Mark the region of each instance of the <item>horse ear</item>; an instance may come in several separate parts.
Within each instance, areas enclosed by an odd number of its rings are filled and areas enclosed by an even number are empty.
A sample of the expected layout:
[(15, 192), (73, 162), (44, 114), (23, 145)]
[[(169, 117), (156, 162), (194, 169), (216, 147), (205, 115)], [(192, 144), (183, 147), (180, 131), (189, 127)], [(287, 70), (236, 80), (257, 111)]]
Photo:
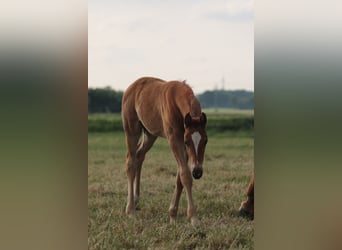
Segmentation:
[(184, 119), (184, 123), (186, 127), (190, 127), (191, 126), (191, 122), (192, 118), (191, 119), (190, 113), (187, 113)]
[(207, 118), (205, 113), (203, 111), (200, 118), (200, 120), (201, 124), (205, 126), (207, 122)]

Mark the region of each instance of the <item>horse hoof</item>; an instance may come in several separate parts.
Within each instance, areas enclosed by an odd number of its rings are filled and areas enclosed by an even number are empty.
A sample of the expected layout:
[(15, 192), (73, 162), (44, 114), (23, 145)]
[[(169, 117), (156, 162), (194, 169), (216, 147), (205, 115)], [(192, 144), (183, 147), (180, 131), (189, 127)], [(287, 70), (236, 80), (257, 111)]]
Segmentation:
[(133, 217), (135, 214), (135, 212), (129, 211), (130, 212), (126, 211), (126, 215), (130, 217)]
[(243, 206), (240, 206), (239, 211), (239, 215), (243, 217), (245, 217), (251, 220), (255, 219), (254, 218), (254, 213), (251, 212), (246, 210)]
[(126, 215), (130, 216), (134, 216), (135, 214), (135, 209), (133, 209), (127, 206), (126, 209)]

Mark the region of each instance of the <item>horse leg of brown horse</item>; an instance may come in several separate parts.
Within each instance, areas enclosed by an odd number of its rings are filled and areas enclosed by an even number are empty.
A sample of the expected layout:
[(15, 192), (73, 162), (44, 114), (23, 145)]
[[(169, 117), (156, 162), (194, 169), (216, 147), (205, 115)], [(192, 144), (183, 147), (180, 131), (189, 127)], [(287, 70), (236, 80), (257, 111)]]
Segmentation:
[(126, 171), (128, 182), (128, 191), (126, 211), (126, 215), (131, 215), (135, 213), (135, 209), (133, 189), (133, 184), (136, 174), (137, 168), (137, 164), (136, 154), (138, 146), (139, 139), (141, 135), (142, 131), (142, 127), (137, 118), (128, 120), (124, 116), (123, 122), (124, 120), (124, 127), (126, 139), (127, 152), (126, 157)]
[(187, 210), (187, 216), (191, 219), (191, 223), (192, 225), (196, 225), (200, 222), (199, 221), (197, 218), (196, 209), (193, 202), (192, 195), (192, 181), (193, 181), (191, 173), (187, 165), (182, 165), (180, 171), (180, 175), (181, 181), (185, 189), (188, 203)]
[(244, 216), (246, 216), (252, 219), (254, 219), (254, 175), (252, 175), (251, 178), (250, 182), (247, 189), (247, 200), (242, 202), (240, 207), (239, 210), (240, 214)]
[(184, 144), (183, 140), (176, 139), (178, 138), (183, 138), (183, 136), (179, 137), (170, 137), (169, 140), (170, 146), (173, 152), (178, 163), (178, 172), (179, 178), (177, 178), (176, 188), (174, 194), (172, 202), (174, 202), (174, 204), (171, 203), (170, 207), (172, 207), (170, 214), (170, 221), (173, 222), (175, 218), (174, 211), (177, 211), (179, 200), (180, 195), (181, 191), (179, 183), (178, 183), (179, 179), (183, 187), (184, 187), (186, 192), (188, 205), (187, 208), (187, 215), (191, 220), (191, 224), (194, 225), (198, 224), (198, 221), (196, 213), (196, 209), (193, 202), (192, 195), (192, 176), (187, 163), (187, 159), (185, 150), (185, 146), (179, 146)]
[(143, 162), (145, 158), (146, 153), (148, 152), (153, 145), (157, 138), (157, 136), (154, 136), (145, 131), (143, 135), (137, 150), (136, 157), (136, 170), (134, 184), (134, 199), (135, 205), (136, 207), (139, 200), (140, 192), (140, 184), (141, 170)]
[(176, 182), (176, 186), (174, 192), (169, 209), (170, 219), (170, 223), (172, 223), (172, 224), (176, 222), (176, 220), (178, 208), (180, 198), (183, 188), (183, 186), (181, 182), (179, 170), (177, 172)]

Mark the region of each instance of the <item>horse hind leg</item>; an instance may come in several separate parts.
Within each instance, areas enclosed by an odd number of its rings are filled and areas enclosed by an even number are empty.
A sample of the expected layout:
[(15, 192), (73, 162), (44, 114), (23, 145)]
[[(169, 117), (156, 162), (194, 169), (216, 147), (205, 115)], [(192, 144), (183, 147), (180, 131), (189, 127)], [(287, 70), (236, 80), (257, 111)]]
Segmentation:
[(134, 183), (134, 202), (136, 207), (137, 205), (139, 200), (140, 194), (140, 182), (142, 165), (145, 158), (146, 153), (148, 152), (153, 145), (157, 138), (157, 136), (154, 136), (149, 133), (144, 129), (136, 154), (136, 159), (137, 163), (136, 166), (136, 171)]
[(135, 213), (135, 209), (133, 189), (133, 185), (136, 174), (137, 167), (137, 163), (136, 152), (138, 147), (138, 143), (142, 128), (138, 122), (133, 119), (129, 121), (124, 117), (124, 127), (126, 139), (127, 152), (126, 157), (126, 171), (128, 183), (128, 191), (126, 211), (126, 215), (132, 215)]

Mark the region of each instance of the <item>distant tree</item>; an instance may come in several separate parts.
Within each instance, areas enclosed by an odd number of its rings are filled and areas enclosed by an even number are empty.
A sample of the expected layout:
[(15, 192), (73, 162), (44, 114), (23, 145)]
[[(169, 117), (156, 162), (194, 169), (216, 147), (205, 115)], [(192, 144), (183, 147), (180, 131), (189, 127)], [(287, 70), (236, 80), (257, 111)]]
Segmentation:
[[(201, 104), (202, 108), (224, 108), (247, 109), (254, 109), (254, 93), (249, 91), (241, 90), (232, 91), (222, 90), (214, 90), (212, 91), (207, 91), (197, 96)], [(116, 91), (108, 87), (103, 88), (88, 88), (88, 113), (112, 113), (121, 112), (121, 104), (123, 93), (122, 91)]]
[(107, 88), (89, 88), (88, 91), (88, 112), (91, 113), (106, 113), (110, 112), (112, 113), (117, 112), (121, 112), (121, 103), (123, 92), (114, 90), (109, 87), (105, 87)]
[(212, 91), (205, 91), (204, 93), (197, 96), (203, 108), (226, 108), (247, 109), (254, 109), (254, 93), (250, 91), (240, 90), (231, 91), (223, 90), (214, 90)]

